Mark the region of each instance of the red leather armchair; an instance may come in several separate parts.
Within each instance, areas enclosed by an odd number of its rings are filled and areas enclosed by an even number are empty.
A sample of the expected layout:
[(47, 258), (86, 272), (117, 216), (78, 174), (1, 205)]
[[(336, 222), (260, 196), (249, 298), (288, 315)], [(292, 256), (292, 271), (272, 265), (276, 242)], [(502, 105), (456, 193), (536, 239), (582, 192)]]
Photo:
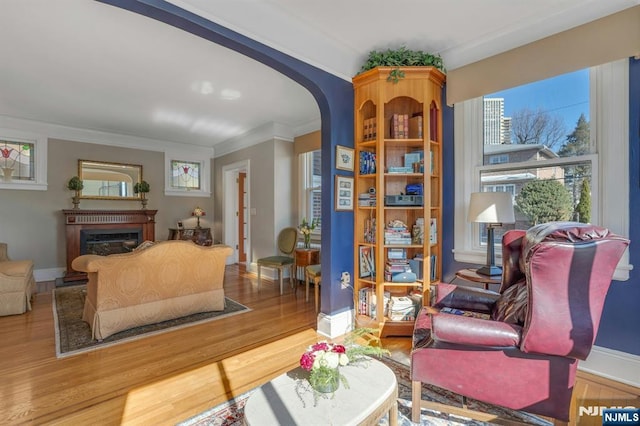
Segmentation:
[[(600, 227), (572, 222), (554, 222), (536, 226), (526, 231), (508, 231), (502, 240), (503, 272), (500, 293), (439, 283), (433, 306), (423, 308), (415, 323), (411, 361), (413, 421), (419, 422), (420, 408), (434, 405), (421, 400), (421, 383), (428, 383), (483, 402), (567, 421), (578, 360), (585, 360), (594, 344), (604, 302), (615, 268), (630, 241)], [(443, 307), (456, 308), (485, 318), (443, 313)]]

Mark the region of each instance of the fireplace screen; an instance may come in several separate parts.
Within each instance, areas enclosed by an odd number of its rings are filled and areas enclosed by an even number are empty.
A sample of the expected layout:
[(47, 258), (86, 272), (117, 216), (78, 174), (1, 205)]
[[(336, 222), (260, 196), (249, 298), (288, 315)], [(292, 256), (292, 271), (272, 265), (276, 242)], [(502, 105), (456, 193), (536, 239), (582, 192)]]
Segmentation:
[(113, 254), (130, 252), (142, 242), (142, 229), (114, 229), (112, 230), (98, 229), (92, 230), (81, 230), (80, 241), (80, 254), (93, 254), (105, 256)]

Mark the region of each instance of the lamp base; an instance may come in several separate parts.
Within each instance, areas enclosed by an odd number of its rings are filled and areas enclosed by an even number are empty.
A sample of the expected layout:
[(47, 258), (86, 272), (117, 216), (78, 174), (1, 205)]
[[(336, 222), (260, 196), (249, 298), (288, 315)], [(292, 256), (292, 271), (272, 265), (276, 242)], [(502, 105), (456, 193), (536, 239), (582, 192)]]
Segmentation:
[(502, 275), (502, 268), (493, 265), (489, 266), (488, 265), (477, 269), (476, 272), (479, 274), (489, 276), (497, 276)]

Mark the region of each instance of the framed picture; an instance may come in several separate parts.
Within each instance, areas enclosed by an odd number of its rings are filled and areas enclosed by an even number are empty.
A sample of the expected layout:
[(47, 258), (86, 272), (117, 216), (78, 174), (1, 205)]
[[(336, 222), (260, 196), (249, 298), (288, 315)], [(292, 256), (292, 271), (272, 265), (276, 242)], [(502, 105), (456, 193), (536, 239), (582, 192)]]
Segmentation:
[(354, 171), (354, 149), (338, 145), (336, 148), (336, 168), (341, 170)]
[(353, 210), (354, 180), (352, 177), (350, 177), (335, 175), (335, 210), (338, 211), (344, 210), (343, 211)]
[(369, 246), (359, 246), (359, 277), (362, 278), (367, 277), (371, 277), (375, 276), (375, 263), (373, 247)]

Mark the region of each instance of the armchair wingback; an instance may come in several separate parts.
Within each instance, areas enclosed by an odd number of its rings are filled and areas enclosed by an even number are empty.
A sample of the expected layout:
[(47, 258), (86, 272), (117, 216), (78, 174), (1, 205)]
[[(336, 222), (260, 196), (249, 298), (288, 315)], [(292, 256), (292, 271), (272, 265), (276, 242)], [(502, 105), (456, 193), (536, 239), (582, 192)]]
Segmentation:
[[(570, 222), (554, 222), (536, 226), (526, 231), (509, 231), (502, 237), (503, 275), (499, 293), (447, 284), (438, 285), (434, 308), (424, 308), (416, 321), (411, 362), (413, 388), (414, 422), (419, 414), (419, 406), (429, 405), (420, 399), (421, 382), (432, 384), (484, 402), (568, 421), (571, 397), (578, 360), (586, 360), (595, 340), (607, 291), (617, 264), (628, 244), (628, 240), (597, 226)], [(467, 311), (468, 316), (443, 313), (445, 306)]]

